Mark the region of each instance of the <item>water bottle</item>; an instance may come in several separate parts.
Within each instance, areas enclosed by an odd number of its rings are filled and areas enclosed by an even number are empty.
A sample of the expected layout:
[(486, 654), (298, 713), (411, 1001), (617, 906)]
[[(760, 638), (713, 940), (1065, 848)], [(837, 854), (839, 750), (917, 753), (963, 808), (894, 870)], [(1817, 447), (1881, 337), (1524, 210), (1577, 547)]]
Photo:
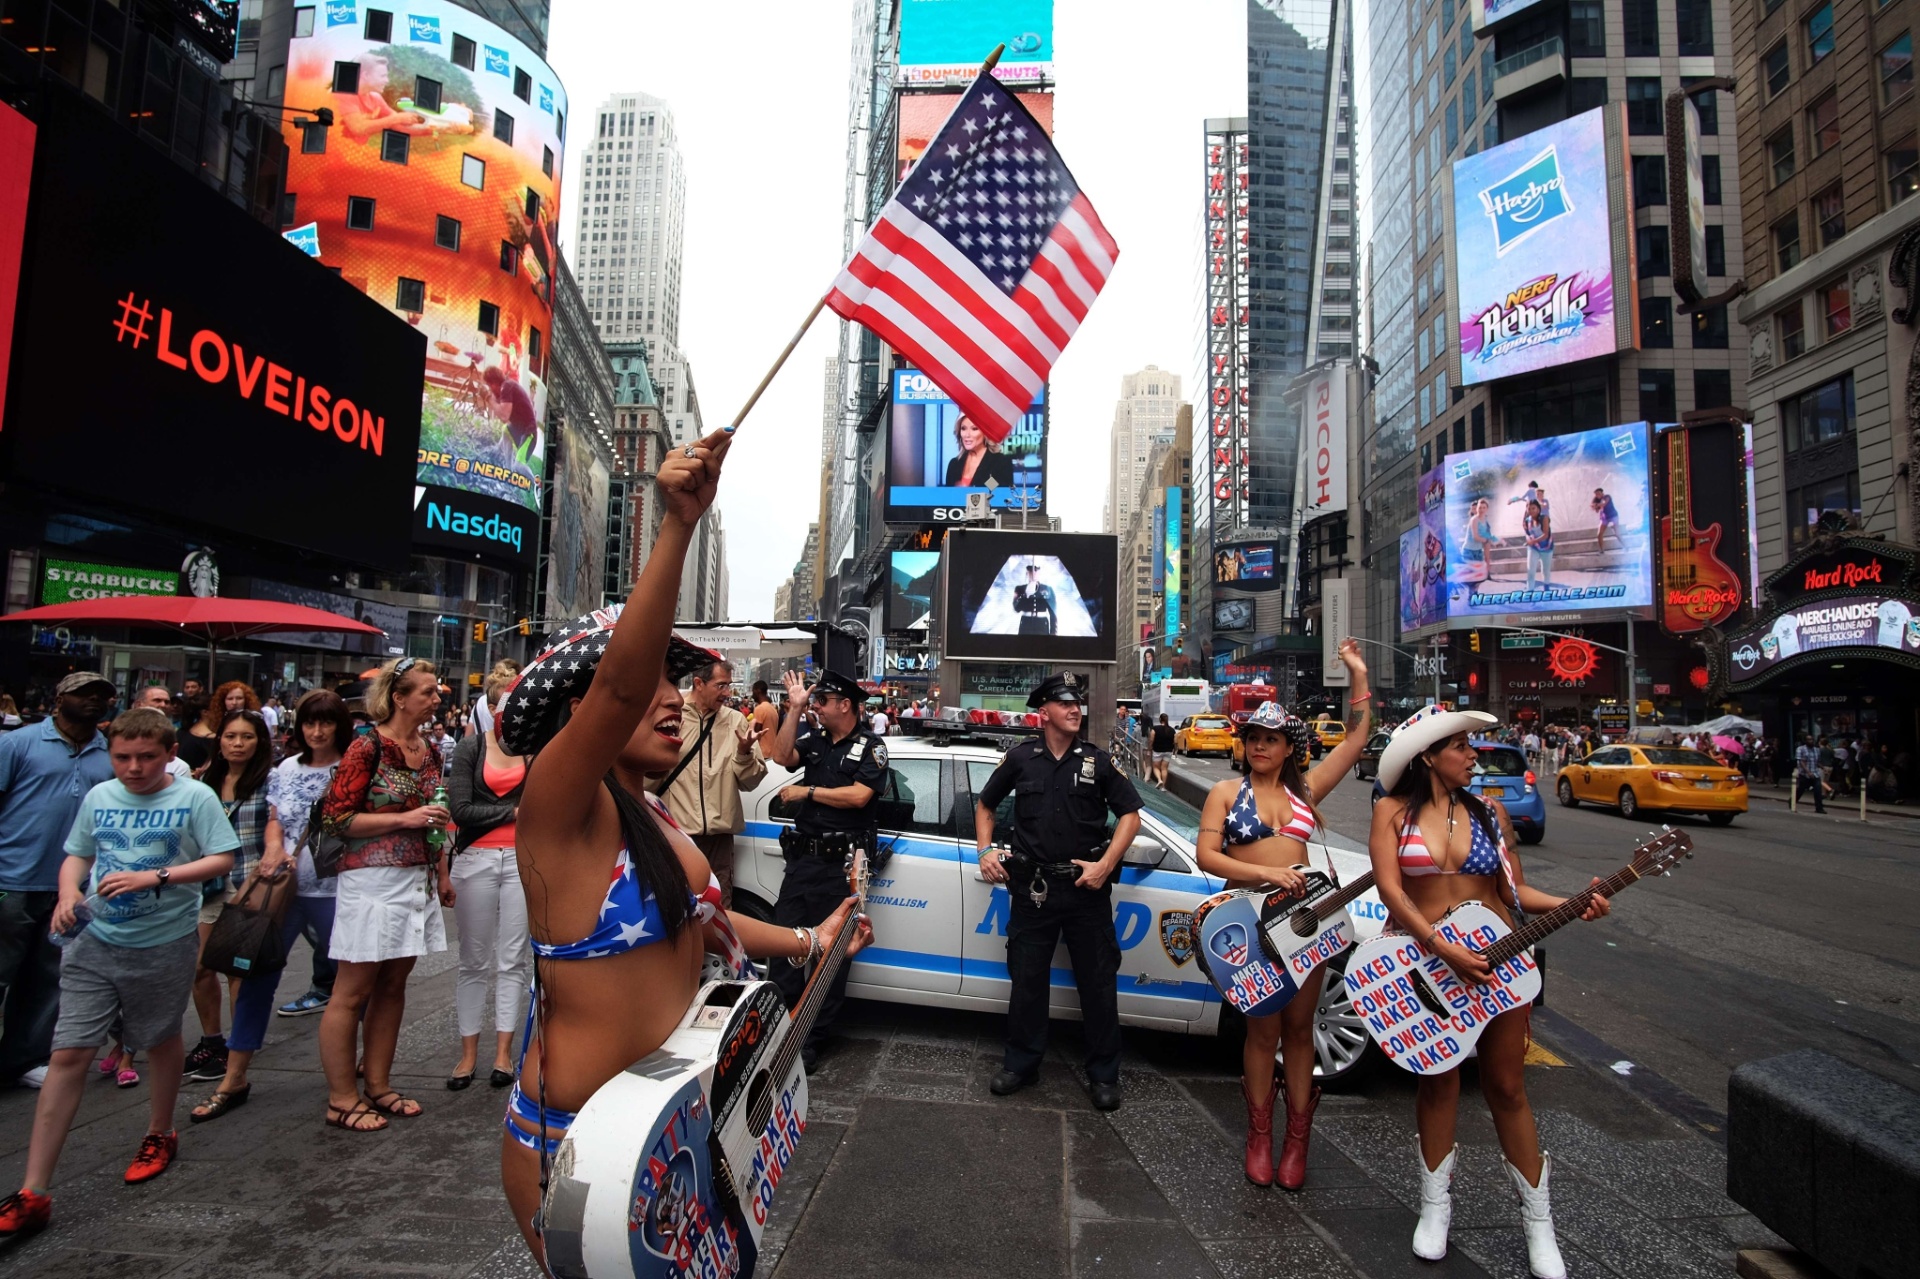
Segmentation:
[(67, 930), (50, 932), (50, 939), (56, 947), (64, 948), (81, 935), (88, 927), (96, 915), (103, 907), (102, 899), (96, 894), (91, 893), (74, 909), (74, 924)]
[[(426, 843), (429, 850), (436, 857), (444, 851), (448, 842), (448, 835), (446, 826), (437, 826), (428, 828), (426, 836)], [(445, 809), (449, 802), (448, 794), (443, 784), (438, 784), (430, 803)]]

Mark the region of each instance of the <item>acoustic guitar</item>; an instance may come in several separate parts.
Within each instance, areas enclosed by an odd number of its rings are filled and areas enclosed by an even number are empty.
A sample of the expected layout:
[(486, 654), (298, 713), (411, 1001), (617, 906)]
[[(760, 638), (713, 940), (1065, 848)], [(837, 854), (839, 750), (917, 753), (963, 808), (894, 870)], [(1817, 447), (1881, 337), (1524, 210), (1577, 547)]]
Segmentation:
[(1692, 842), (1685, 833), (1666, 828), (1635, 850), (1631, 861), (1611, 878), (1567, 898), (1561, 905), (1516, 929), (1479, 901), (1462, 902), (1442, 917), (1438, 935), (1482, 955), (1492, 971), (1490, 981), (1477, 985), (1467, 983), (1421, 941), (1400, 933), (1384, 933), (1357, 946), (1344, 974), (1354, 1012), (1361, 1017), (1371, 1037), (1393, 1062), (1418, 1075), (1440, 1074), (1459, 1065), (1473, 1049), (1487, 1024), (1499, 1014), (1531, 1004), (1541, 991), (1541, 975), (1529, 948), (1560, 928), (1582, 916), (1594, 894), (1610, 897), (1647, 876), (1668, 874), (1681, 859), (1691, 856)]
[(1661, 618), (1665, 630), (1676, 633), (1695, 632), (1733, 617), (1742, 604), (1740, 579), (1716, 554), (1723, 530), (1717, 522), (1702, 530), (1692, 524), (1690, 510), (1690, 437), (1685, 429), (1667, 431), (1669, 514), (1662, 517)]
[[(657, 1049), (600, 1088), (582, 1108), (555, 1155), (542, 1214), (547, 1265), (556, 1279), (750, 1279), (774, 1195), (806, 1131), (807, 1083), (799, 1052), (843, 964), (855, 931), (851, 918), (820, 959), (791, 1015), (772, 981), (715, 980), (702, 986), (676, 1031)], [(856, 852), (847, 866), (856, 915), (863, 912), (870, 873), (865, 853)]]
[(1247, 1016), (1268, 1016), (1288, 1005), (1315, 968), (1354, 946), (1353, 922), (1346, 906), (1372, 888), (1376, 879), (1370, 870), (1342, 888), (1323, 872), (1297, 864), (1306, 882), (1301, 890), (1251, 888), (1227, 890), (1204, 901), (1195, 910), (1192, 929), (1201, 968), (1228, 1004)]

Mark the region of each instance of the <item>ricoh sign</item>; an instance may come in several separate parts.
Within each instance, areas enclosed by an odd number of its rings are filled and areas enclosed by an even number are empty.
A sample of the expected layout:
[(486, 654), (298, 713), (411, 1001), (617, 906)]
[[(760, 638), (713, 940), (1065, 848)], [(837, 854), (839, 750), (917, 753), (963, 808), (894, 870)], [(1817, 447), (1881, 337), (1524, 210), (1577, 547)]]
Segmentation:
[(1346, 510), (1348, 504), (1347, 483), (1347, 361), (1337, 361), (1312, 375), (1303, 396), (1299, 472), (1303, 479), (1302, 518), (1308, 520)]

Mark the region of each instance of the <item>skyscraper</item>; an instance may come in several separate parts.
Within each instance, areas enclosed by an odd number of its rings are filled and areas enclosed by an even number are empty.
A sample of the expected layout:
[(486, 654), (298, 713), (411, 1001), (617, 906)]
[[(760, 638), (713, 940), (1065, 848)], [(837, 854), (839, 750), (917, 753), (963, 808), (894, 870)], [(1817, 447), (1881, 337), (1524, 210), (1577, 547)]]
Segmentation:
[(585, 169), (571, 257), (603, 342), (645, 341), (655, 379), (666, 386), (678, 357), (685, 198), (684, 168), (671, 109), (664, 101), (638, 91), (608, 96), (595, 116), (593, 138), (580, 148)]
[(1105, 532), (1123, 534), (1129, 529), (1154, 445), (1171, 445), (1176, 415), (1181, 403), (1181, 377), (1150, 364), (1142, 371), (1122, 376), (1121, 398), (1116, 403), (1110, 441), (1110, 467)]

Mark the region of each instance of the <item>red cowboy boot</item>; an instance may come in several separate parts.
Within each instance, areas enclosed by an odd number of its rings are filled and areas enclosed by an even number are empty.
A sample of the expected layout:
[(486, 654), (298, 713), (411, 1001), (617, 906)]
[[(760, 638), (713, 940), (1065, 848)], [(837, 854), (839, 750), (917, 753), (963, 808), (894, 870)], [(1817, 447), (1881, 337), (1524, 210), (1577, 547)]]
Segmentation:
[(1314, 1113), (1321, 1097), (1321, 1089), (1315, 1086), (1303, 1111), (1295, 1111), (1288, 1100), (1285, 1117), (1285, 1130), (1281, 1154), (1276, 1175), (1277, 1184), (1290, 1191), (1301, 1189), (1305, 1181), (1309, 1143)]
[(1272, 1120), (1279, 1083), (1277, 1076), (1269, 1091), (1263, 1106), (1255, 1102), (1243, 1076), (1242, 1089), (1247, 1104), (1249, 1128), (1245, 1153), (1245, 1174), (1253, 1184), (1264, 1187), (1271, 1185), (1273, 1180)]

